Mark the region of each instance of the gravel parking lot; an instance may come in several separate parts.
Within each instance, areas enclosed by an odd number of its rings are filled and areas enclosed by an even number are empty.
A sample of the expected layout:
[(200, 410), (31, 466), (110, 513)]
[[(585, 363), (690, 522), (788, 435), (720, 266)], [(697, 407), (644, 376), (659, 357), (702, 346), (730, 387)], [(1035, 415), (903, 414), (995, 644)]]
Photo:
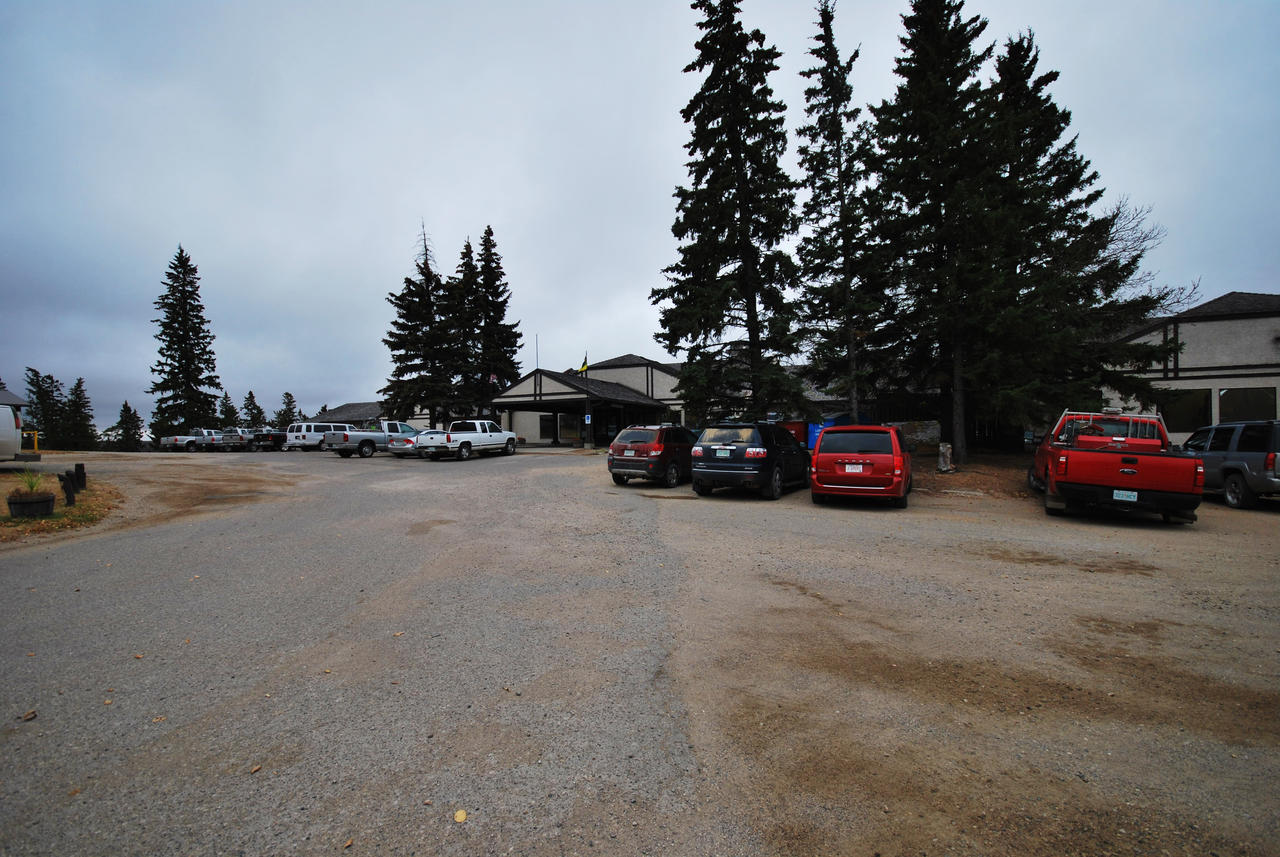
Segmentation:
[(1019, 461), (990, 458), (957, 478), (922, 472), (907, 511), (854, 502), (814, 506), (804, 490), (770, 503), (745, 494), (611, 484), (601, 454), (529, 451), (465, 462), (349, 458), (317, 453), (77, 456), (131, 499), (94, 532), (1, 546), (0, 854), (774, 855), (1280, 855), (1280, 526), (1280, 503), (1240, 512), (1208, 500), (1194, 526), (1102, 515), (1049, 518), (1022, 489)]

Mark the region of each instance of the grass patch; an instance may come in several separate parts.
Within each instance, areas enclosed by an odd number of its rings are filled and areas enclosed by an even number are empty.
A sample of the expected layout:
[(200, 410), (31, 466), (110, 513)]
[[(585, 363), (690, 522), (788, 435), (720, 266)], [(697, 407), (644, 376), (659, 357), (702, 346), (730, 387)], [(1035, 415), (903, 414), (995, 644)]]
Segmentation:
[[(45, 489), (55, 493), (54, 515), (46, 518), (12, 518), (7, 513), (7, 506), (0, 507), (0, 542), (15, 542), (29, 535), (53, 533), (89, 527), (99, 522), (123, 502), (123, 495), (118, 489), (108, 483), (90, 477), (87, 490), (76, 495), (74, 507), (65, 506), (65, 497), (57, 483), (55, 474), (45, 473)], [(6, 497), (10, 491), (21, 485), (20, 473), (0, 473), (0, 496)]]

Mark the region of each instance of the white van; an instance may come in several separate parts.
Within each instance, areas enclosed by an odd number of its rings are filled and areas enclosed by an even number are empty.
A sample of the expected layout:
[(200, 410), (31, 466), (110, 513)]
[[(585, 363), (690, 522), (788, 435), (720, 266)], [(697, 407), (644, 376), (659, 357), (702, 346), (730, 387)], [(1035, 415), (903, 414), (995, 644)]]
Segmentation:
[(22, 420), (19, 406), (15, 404), (0, 404), (0, 461), (40, 461), (42, 456), (38, 453), (22, 453)]
[(288, 427), (285, 441), (282, 448), (286, 451), (294, 449), (309, 450), (313, 449), (318, 450), (323, 449), (325, 433), (331, 431), (354, 431), (355, 427), (351, 424), (341, 423), (321, 423), (306, 422), (292, 424)]

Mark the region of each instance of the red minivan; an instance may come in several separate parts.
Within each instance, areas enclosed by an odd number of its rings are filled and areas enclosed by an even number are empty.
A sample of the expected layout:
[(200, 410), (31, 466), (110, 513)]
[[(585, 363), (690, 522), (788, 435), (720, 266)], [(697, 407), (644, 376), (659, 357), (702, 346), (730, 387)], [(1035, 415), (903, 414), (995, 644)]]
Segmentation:
[(895, 507), (906, 508), (912, 487), (912, 476), (910, 450), (899, 428), (894, 426), (859, 426), (828, 426), (819, 433), (812, 456), (810, 471), (811, 498), (814, 503), (823, 503), (828, 496), (882, 497), (891, 499)]

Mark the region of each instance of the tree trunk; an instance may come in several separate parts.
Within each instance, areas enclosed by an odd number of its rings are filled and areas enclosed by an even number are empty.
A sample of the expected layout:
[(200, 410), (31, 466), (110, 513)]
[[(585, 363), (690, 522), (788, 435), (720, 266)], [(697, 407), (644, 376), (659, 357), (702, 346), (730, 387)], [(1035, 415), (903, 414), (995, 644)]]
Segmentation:
[(952, 362), (952, 428), (953, 462), (957, 465), (967, 464), (967, 454), (964, 373), (964, 346), (958, 342), (954, 346)]

